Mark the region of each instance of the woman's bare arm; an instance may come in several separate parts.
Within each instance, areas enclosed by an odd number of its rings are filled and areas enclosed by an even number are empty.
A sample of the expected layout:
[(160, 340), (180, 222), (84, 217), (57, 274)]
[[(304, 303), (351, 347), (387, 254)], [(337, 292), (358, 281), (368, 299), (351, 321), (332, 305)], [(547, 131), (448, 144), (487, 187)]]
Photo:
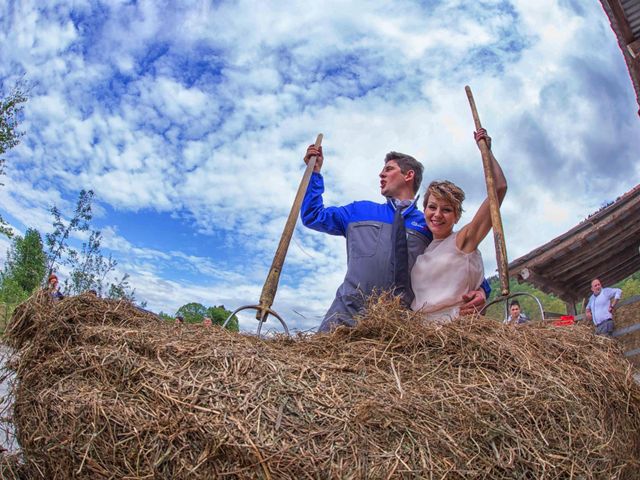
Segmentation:
[[(492, 226), (492, 222), (491, 218), (488, 198), (485, 198), (471, 222), (461, 229), (456, 239), (457, 247), (465, 253), (469, 253), (475, 250), (488, 233)], [(493, 175), (499, 204), (501, 205), (507, 190), (507, 182), (502, 169), (495, 158), (491, 150), (491, 140), (485, 129), (481, 129), (474, 133), (477, 143), (482, 139), (486, 140), (489, 147), (490, 159), (490, 165)]]

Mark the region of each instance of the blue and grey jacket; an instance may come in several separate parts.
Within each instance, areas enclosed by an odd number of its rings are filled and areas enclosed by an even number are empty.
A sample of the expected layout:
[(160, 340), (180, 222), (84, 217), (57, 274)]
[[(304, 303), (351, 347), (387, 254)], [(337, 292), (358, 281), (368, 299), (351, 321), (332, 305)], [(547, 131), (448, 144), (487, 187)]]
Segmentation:
[[(358, 201), (341, 207), (325, 207), (323, 203), (324, 184), (322, 174), (313, 173), (301, 207), (301, 218), (304, 225), (319, 232), (347, 237), (347, 270), (344, 281), (337, 290), (336, 296), (319, 328), (321, 332), (330, 330), (340, 325), (354, 326), (353, 315), (362, 312), (367, 297), (375, 291), (379, 292), (397, 288), (396, 280), (398, 267), (395, 263), (396, 243), (393, 222), (396, 209), (390, 198), (383, 204), (367, 201)], [(416, 200), (402, 212), (406, 231), (408, 264), (406, 270), (408, 276), (417, 258), (431, 242), (432, 236), (426, 225), (423, 213), (416, 206)], [(409, 305), (413, 295), (407, 284), (408, 292), (403, 292)], [(483, 285), (488, 297), (490, 291), (486, 279)]]
[[(354, 325), (353, 316), (362, 311), (366, 297), (376, 291), (388, 290), (394, 288), (394, 247), (392, 227), (396, 208), (390, 200), (382, 204), (369, 201), (358, 201), (345, 206), (335, 207), (324, 207), (323, 202), (324, 182), (321, 174), (313, 173), (301, 209), (301, 217), (304, 225), (317, 231), (347, 237), (347, 271), (344, 281), (337, 290), (336, 297), (324, 318), (318, 331), (327, 331), (339, 325)], [(424, 252), (433, 237), (426, 227), (424, 216), (416, 207), (415, 202), (402, 212), (407, 233), (408, 261), (408, 272), (413, 265), (418, 255)]]

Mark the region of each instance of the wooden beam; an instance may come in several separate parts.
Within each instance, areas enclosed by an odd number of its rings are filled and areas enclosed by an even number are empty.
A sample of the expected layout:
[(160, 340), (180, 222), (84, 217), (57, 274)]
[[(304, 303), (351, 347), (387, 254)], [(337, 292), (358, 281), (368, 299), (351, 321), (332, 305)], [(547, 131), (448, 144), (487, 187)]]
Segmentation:
[(599, 274), (595, 271), (577, 278), (570, 278), (567, 282), (578, 295), (590, 295), (590, 283), (595, 278), (599, 278), (604, 286), (609, 286), (631, 275), (640, 269), (637, 263), (629, 263), (627, 264), (620, 265), (609, 271), (600, 270)]
[[(562, 283), (574, 283), (577, 278), (599, 278), (615, 272), (622, 267), (628, 266), (630, 270), (635, 266), (640, 266), (640, 258), (637, 245), (628, 245), (624, 250), (618, 251), (614, 254), (602, 255), (590, 263), (567, 273), (563, 278)], [(550, 279), (558, 281), (557, 279), (550, 275)], [(546, 278), (547, 276), (542, 273), (539, 274)], [(620, 278), (618, 281), (624, 278)]]
[[(552, 270), (555, 275), (562, 276), (569, 270), (575, 270), (576, 267), (588, 265), (594, 257), (594, 252), (608, 251), (613, 247), (617, 250), (624, 249), (629, 245), (635, 243), (640, 245), (640, 220), (631, 225), (615, 230), (610, 231), (607, 235), (603, 235), (592, 241), (583, 240), (579, 248), (572, 249), (568, 248), (563, 259), (552, 262), (548, 262), (545, 266), (539, 265), (538, 271), (543, 274), (548, 270)], [(637, 212), (636, 216), (640, 216)]]
[(639, 39), (632, 42), (627, 45), (627, 49), (629, 53), (632, 57), (633, 58), (637, 60), (640, 56), (640, 39)]
[(640, 354), (640, 348), (637, 348), (632, 350), (624, 352), (623, 356), (624, 355), (626, 357), (631, 357)]
[(525, 282), (533, 285), (546, 293), (552, 294), (568, 302), (575, 301), (574, 295), (570, 292), (568, 292), (566, 286), (549, 279), (545, 277), (541, 276), (531, 269), (524, 268), (517, 274), (517, 279), (519, 283)]
[(606, 0), (610, 6), (614, 17), (618, 27), (626, 44), (630, 43), (634, 40), (634, 36), (630, 25), (627, 19), (622, 5), (619, 0)]
[[(537, 271), (540, 275), (547, 277), (566, 280), (573, 277), (590, 276), (601, 265), (613, 264), (617, 265), (625, 261), (632, 261), (636, 256), (640, 262), (640, 257), (638, 249), (640, 242), (639, 238), (630, 238), (624, 243), (608, 248), (597, 249), (591, 252), (590, 258), (586, 258), (578, 262), (565, 264), (564, 267), (558, 267), (554, 264), (550, 262), (546, 264), (544, 268), (538, 268)], [(640, 237), (640, 231), (637, 235)]]
[(567, 315), (576, 315), (575, 302), (565, 302), (566, 309), (567, 313)]
[[(567, 238), (563, 241), (539, 255), (535, 256), (522, 264), (518, 266), (521, 267), (535, 268), (557, 257), (562, 257), (568, 246), (577, 243), (579, 244), (592, 234), (601, 230), (612, 224), (617, 223), (621, 217), (626, 217), (628, 211), (635, 212), (640, 211), (640, 194), (634, 197), (625, 205), (618, 208), (613, 211), (608, 215), (604, 216), (601, 221), (593, 222), (591, 226), (576, 234)], [(513, 265), (508, 268), (519, 268)]]

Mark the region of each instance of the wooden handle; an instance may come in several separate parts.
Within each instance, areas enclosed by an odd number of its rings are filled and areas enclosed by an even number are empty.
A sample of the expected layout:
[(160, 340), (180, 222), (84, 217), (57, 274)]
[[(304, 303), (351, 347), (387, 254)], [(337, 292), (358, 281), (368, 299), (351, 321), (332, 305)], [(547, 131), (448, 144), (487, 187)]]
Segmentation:
[[(309, 182), (317, 160), (317, 156), (312, 156), (309, 160), (300, 183), (299, 187), (286, 223), (269, 272), (261, 293), (259, 304), (259, 309), (256, 315), (257, 320), (265, 320), (268, 312), (273, 303), (277, 289), (282, 268), (295, 227), (300, 210), (302, 201), (306, 192)], [(315, 143), (315, 147), (320, 147), (323, 139), (323, 133), (317, 135)]]
[[(481, 153), (488, 197), (493, 230), (497, 264), (501, 287), (501, 294), (505, 296), (509, 295), (510, 287), (509, 289), (508, 267), (505, 241), (500, 211), (500, 206), (495, 186), (495, 181), (491, 167), (491, 155), (489, 147), (485, 139), (481, 139), (478, 143)], [(482, 127), (477, 110), (473, 95), (469, 86), (465, 86), (465, 90), (469, 101), (476, 130), (479, 131)]]

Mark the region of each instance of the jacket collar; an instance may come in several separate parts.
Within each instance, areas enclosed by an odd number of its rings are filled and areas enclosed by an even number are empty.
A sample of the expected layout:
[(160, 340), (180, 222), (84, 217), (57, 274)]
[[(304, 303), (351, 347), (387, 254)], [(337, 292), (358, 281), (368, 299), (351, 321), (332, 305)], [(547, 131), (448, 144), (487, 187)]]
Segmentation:
[[(405, 217), (415, 209), (417, 209), (417, 203), (421, 195), (417, 195), (409, 205), (405, 207), (403, 211), (402, 210), (402, 215), (405, 216)], [(397, 202), (402, 202), (390, 197), (388, 198), (387, 199), (387, 203), (394, 211), (398, 208), (396, 205)]]

